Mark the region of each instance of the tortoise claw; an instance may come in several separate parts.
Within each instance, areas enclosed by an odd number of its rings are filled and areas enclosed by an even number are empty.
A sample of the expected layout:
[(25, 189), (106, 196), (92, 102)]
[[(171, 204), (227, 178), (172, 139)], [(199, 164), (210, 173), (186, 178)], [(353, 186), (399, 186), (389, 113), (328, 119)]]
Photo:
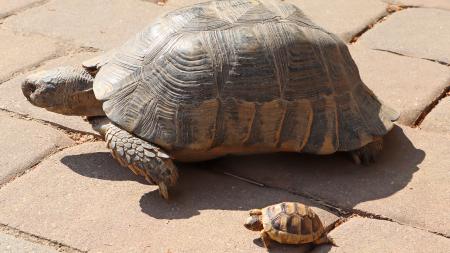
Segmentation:
[(159, 188), (159, 192), (162, 197), (167, 200), (169, 200), (169, 195), (167, 187), (165, 183), (161, 182), (158, 184)]

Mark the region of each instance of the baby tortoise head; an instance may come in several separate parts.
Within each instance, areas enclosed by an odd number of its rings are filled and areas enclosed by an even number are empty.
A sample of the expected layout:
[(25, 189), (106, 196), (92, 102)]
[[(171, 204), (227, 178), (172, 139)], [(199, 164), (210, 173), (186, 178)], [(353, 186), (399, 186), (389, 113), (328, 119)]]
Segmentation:
[(249, 216), (244, 224), (244, 226), (248, 229), (254, 231), (260, 231), (263, 229), (262, 218), (262, 211), (259, 209), (253, 209), (249, 211), (250, 217)]

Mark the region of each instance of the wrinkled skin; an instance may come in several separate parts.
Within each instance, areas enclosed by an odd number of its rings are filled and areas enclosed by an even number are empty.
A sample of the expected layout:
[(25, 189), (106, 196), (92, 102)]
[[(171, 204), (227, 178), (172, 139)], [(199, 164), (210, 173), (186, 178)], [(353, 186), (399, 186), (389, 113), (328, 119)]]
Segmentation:
[(22, 91), (24, 95), (33, 105), (44, 108), (50, 111), (66, 115), (91, 116), (101, 116), (105, 115), (102, 108), (102, 102), (95, 99), (94, 93), (92, 88), (93, 84), (93, 76), (85, 70), (81, 68), (67, 67), (62, 67), (51, 70), (39, 72), (33, 74), (26, 78), (22, 84)]

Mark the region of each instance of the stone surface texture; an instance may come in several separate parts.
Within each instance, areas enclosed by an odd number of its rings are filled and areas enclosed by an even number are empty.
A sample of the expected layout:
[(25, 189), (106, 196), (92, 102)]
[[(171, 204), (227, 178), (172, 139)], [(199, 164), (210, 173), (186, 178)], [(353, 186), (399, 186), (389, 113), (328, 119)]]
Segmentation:
[(25, 8), (30, 5), (42, 2), (42, 0), (0, 0), (0, 18), (3, 18), (14, 13), (18, 10)]
[(0, 112), (0, 143), (3, 145), (0, 145), (0, 184), (3, 184), (15, 176), (15, 175), (24, 171), (37, 163), (46, 156), (60, 148), (66, 147), (73, 144), (71, 140), (60, 132), (52, 128), (37, 123), (32, 121), (24, 120), (10, 117), (8, 114)]
[(383, 16), (387, 14), (386, 10), (387, 4), (377, 0), (366, 0), (362, 1), (358, 0), (336, 0), (332, 1), (326, 0), (286, 0), (297, 6), (309, 17), (316, 23), (329, 31), (334, 33), (347, 42), (348, 42), (356, 35), (367, 27), (368, 25), (373, 23)]
[(61, 39), (85, 46), (106, 49), (110, 49), (120, 45), (126, 41), (152, 22), (155, 18), (167, 11), (172, 10), (176, 8), (175, 1), (169, 1), (165, 6), (159, 6), (153, 2), (149, 2), (138, 0), (130, 0), (126, 1), (118, 0), (102, 0), (92, 1), (88, 4), (83, 0), (77, 0), (57, 1), (53, 0), (48, 3), (39, 7), (28, 10), (6, 20), (3, 26), (16, 31), (25, 32), (34, 32)]
[(19, 76), (11, 80), (0, 85), (0, 109), (4, 109), (18, 113), (28, 115), (36, 119), (39, 119), (54, 123), (67, 128), (97, 135), (98, 133), (94, 131), (89, 123), (78, 116), (66, 116), (51, 112), (39, 107), (34, 106), (28, 102), (22, 92), (21, 87), (22, 82), (27, 76), (36, 71), (41, 71), (51, 69), (60, 66), (81, 66), (81, 61), (83, 61), (91, 58), (101, 53), (85, 53), (73, 54), (55, 59), (47, 62), (35, 70)]
[(370, 166), (359, 166), (353, 164), (348, 154), (339, 154), (328, 156), (322, 156), (291, 154), (281, 154), (244, 157), (233, 157), (222, 159), (222, 170), (272, 186), (281, 188), (301, 194), (308, 194), (348, 210), (355, 209), (391, 218), (402, 223), (445, 234), (450, 236), (450, 221), (448, 217), (450, 210), (450, 187), (448, 183), (450, 179), (449, 169), (450, 159), (450, 137), (443, 135), (430, 133), (406, 127), (401, 128), (397, 127), (384, 138), (385, 142), (384, 149), (377, 162)]
[(39, 35), (21, 35), (4, 29), (0, 26), (0, 80), (0, 87), (2, 86), (1, 82), (6, 80), (14, 73), (36, 64), (55, 55), (58, 49), (56, 41)]
[(445, 63), (450, 65), (450, 49), (448, 45), (450, 40), (450, 11), (438, 9), (426, 8), (411, 8), (397, 12), (390, 16), (383, 22), (374, 26), (374, 27), (360, 37), (357, 43), (360, 43), (374, 49), (388, 50), (400, 54), (420, 58), (429, 59)]
[(433, 110), (429, 113), (419, 127), (424, 130), (442, 133), (450, 134), (450, 96), (448, 96), (439, 101), (439, 102)]
[[(127, 169), (120, 167), (107, 151), (103, 142), (80, 145), (63, 151), (40, 164), (30, 172), (4, 187), (0, 192), (0, 222), (27, 232), (53, 239), (79, 249), (97, 252), (267, 252), (255, 238), (259, 238), (259, 233), (246, 230), (243, 225), (249, 209), (261, 207), (283, 201), (298, 201), (306, 203), (311, 202), (298, 196), (282, 191), (264, 188), (211, 172), (211, 165), (206, 164), (203, 169), (196, 166), (179, 165), (181, 176), (177, 187), (171, 193), (171, 201), (167, 202), (160, 197), (156, 187), (145, 184), (141, 178), (135, 176)], [(325, 224), (335, 221), (337, 216), (319, 208), (314, 208)], [(299, 247), (285, 247), (278, 245), (278, 249), (298, 253)]]
[(419, 116), (433, 101), (439, 97), (450, 84), (450, 68), (440, 64), (421, 59), (405, 57), (386, 52), (375, 50), (360, 46), (352, 45), (349, 50), (359, 69), (362, 79), (369, 88), (385, 103), (401, 113), (399, 123), (412, 126)]
[[(119, 46), (167, 11), (207, 0), (167, 0), (164, 6), (157, 5), (157, 0), (0, 0), (0, 252), (104, 252), (162, 252), (266, 252), (257, 232), (246, 230), (243, 225), (249, 210), (285, 201), (298, 201), (312, 206), (325, 225), (346, 221), (330, 232), (340, 247), (307, 245), (291, 246), (274, 243), (270, 252), (314, 253), (335, 252), (357, 253), (386, 252), (450, 252), (450, 173), (450, 98), (444, 98), (433, 108), (434, 103), (448, 91), (450, 84), (450, 0), (284, 0), (297, 5), (317, 24), (336, 34), (348, 43), (363, 80), (382, 101), (402, 113), (398, 124), (385, 138), (384, 149), (377, 163), (369, 166), (355, 166), (348, 153), (325, 156), (302, 154), (271, 154), (228, 157), (206, 162), (186, 164), (177, 163), (180, 173), (178, 185), (170, 190), (171, 201), (165, 201), (159, 196), (158, 189), (119, 165), (111, 156), (104, 142), (81, 143), (92, 139), (84, 133), (96, 134), (88, 123), (79, 117), (63, 116), (32, 106), (21, 93), (21, 82), (31, 73), (64, 65), (79, 66), (81, 62)], [(412, 128), (420, 114), (426, 116), (418, 128)], [(418, 8), (395, 8), (389, 4), (412, 5)]]
[(58, 252), (57, 250), (41, 245), (20, 239), (15, 237), (11, 235), (0, 233), (0, 252), (5, 253), (54, 253)]
[(446, 253), (450, 248), (450, 240), (444, 237), (437, 235), (418, 229), (398, 224), (393, 222), (356, 217), (351, 219), (334, 230), (330, 234), (339, 247), (333, 247), (329, 245), (323, 245), (313, 250), (312, 253), (334, 253), (355, 252), (374, 253), (385, 252), (408, 253), (414, 252), (429, 253)]

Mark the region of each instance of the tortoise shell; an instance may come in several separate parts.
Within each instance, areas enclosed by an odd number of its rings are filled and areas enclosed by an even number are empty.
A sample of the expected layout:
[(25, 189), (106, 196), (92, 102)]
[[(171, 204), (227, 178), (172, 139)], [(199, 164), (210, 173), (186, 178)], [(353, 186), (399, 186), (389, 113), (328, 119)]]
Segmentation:
[(320, 219), (311, 208), (300, 203), (288, 202), (273, 205), (262, 209), (262, 221), (264, 229), (269, 235), (270, 238), (280, 243), (295, 244), (299, 244), (312, 242), (322, 237), (324, 230), (323, 224)]
[(101, 68), (94, 82), (94, 91), (97, 99), (104, 101), (103, 108), (107, 116), (117, 125), (143, 139), (162, 147), (177, 160), (204, 160), (232, 153), (254, 153), (284, 151), (323, 154), (357, 149), (373, 141), (375, 137), (385, 135), (393, 126), (392, 122), (398, 117), (395, 112), (383, 105), (364, 84), (344, 42), (337, 37), (314, 24), (294, 5), (277, 1), (263, 0), (225, 0), (201, 3), (168, 13), (117, 50), (111, 61)]

